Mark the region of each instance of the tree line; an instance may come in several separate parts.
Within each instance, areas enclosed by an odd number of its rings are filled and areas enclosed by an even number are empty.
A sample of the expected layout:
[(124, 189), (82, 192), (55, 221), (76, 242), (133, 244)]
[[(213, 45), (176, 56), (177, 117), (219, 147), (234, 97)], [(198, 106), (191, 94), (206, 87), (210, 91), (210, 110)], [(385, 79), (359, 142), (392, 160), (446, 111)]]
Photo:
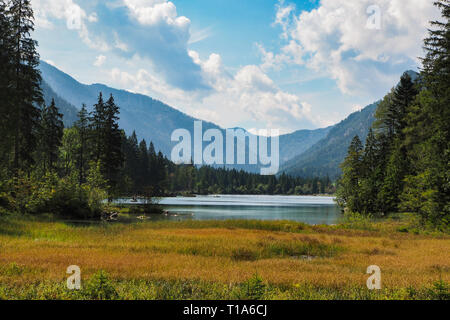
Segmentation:
[(337, 188), (338, 203), (350, 211), (366, 215), (383, 216), (400, 212), (410, 212), (419, 216), (422, 224), (436, 226), (440, 228), (448, 228), (450, 217), (450, 150), (449, 146), (450, 106), (450, 63), (449, 58), (450, 36), (450, 5), (448, 0), (444, 0), (434, 3), (442, 12), (443, 21), (432, 21), (433, 29), (429, 31), (429, 37), (423, 42), (426, 55), (422, 60), (424, 66), (416, 80), (406, 73), (402, 76), (399, 85), (386, 95), (378, 107), (375, 121), (364, 146), (357, 135), (353, 140), (349, 148), (347, 157), (341, 166), (343, 173)]

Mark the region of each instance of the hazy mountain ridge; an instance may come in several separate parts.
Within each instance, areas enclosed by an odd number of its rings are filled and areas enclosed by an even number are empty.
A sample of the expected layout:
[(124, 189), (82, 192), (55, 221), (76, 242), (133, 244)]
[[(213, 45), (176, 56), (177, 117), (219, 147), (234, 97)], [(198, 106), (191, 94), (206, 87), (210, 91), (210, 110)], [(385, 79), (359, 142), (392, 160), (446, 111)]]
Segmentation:
[[(162, 151), (168, 158), (177, 142), (171, 142), (171, 136), (174, 130), (182, 128), (188, 130), (194, 139), (194, 121), (199, 120), (148, 96), (111, 88), (102, 84), (85, 85), (80, 83), (70, 76), (45, 62), (41, 62), (40, 68), (42, 72), (44, 93), (46, 102), (54, 96), (57, 104), (65, 116), (65, 121), (69, 126), (76, 118), (76, 112), (84, 102), (90, 111), (97, 101), (99, 92), (103, 93), (105, 100), (112, 94), (120, 108), (120, 125), (129, 136), (134, 130), (139, 139), (145, 139), (148, 143), (152, 140), (156, 149)], [(379, 102), (366, 107), (360, 111), (352, 114), (337, 125), (326, 128), (314, 130), (301, 130), (280, 136), (280, 173), (284, 172), (290, 175), (310, 177), (315, 176), (323, 177), (327, 175), (334, 178), (340, 175), (339, 164), (343, 161), (352, 138), (358, 134), (363, 142), (374, 120), (374, 115)], [(249, 171), (256, 172), (261, 168), (257, 165), (237, 165), (227, 167)], [(203, 130), (218, 129), (225, 135), (225, 129), (211, 122), (203, 121)], [(407, 71), (414, 80), (419, 75), (413, 71)]]
[[(111, 93), (120, 107), (120, 125), (129, 136), (135, 130), (139, 139), (145, 139), (148, 143), (152, 140), (156, 149), (162, 151), (166, 156), (170, 156), (173, 147), (176, 143), (171, 141), (171, 135), (173, 131), (180, 128), (187, 129), (193, 137), (194, 121), (198, 120), (159, 101), (144, 95), (116, 89), (100, 84), (85, 85), (80, 83), (69, 75), (46, 63), (41, 61), (40, 69), (46, 86), (45, 94), (47, 100), (57, 95), (60, 100), (56, 101), (58, 106), (72, 105), (73, 108), (61, 108), (61, 112), (65, 115), (65, 121), (69, 124), (73, 123), (74, 110), (80, 109), (84, 102), (90, 111), (97, 101), (99, 92), (103, 93), (105, 100)], [(284, 162), (303, 152), (325, 136), (331, 128), (308, 130), (300, 130), (293, 133), (280, 136), (280, 161)], [(224, 129), (214, 123), (203, 121), (203, 129), (219, 129), (224, 133)], [(235, 168), (255, 172), (259, 170), (259, 166), (232, 166)]]
[[(360, 111), (354, 113), (338, 124), (332, 127), (324, 139), (320, 140), (314, 145), (303, 153), (299, 154), (283, 164), (280, 171), (293, 176), (314, 177), (323, 177), (328, 176), (332, 178), (337, 178), (341, 173), (339, 166), (343, 161), (347, 154), (348, 148), (354, 136), (358, 135), (364, 144), (369, 131), (375, 119), (375, 113), (381, 100), (373, 104), (367, 106)], [(409, 70), (405, 72), (411, 77), (413, 81), (419, 81), (419, 73)]]
[(290, 175), (310, 177), (315, 176), (322, 177), (327, 175), (335, 179), (340, 173), (339, 165), (345, 157), (351, 141), (355, 135), (359, 135), (363, 143), (374, 120), (374, 116), (379, 102), (377, 102), (364, 108), (360, 111), (354, 113), (331, 129), (325, 138), (321, 140), (303, 153), (286, 162), (282, 167), (280, 171)]
[(58, 107), (61, 113), (64, 117), (63, 118), (64, 126), (69, 127), (73, 125), (77, 121), (78, 117), (78, 109), (74, 106), (58, 95), (50, 86), (45, 80), (42, 80), (41, 86), (44, 98), (45, 105), (48, 106), (51, 104), (52, 99), (54, 99), (55, 103)]

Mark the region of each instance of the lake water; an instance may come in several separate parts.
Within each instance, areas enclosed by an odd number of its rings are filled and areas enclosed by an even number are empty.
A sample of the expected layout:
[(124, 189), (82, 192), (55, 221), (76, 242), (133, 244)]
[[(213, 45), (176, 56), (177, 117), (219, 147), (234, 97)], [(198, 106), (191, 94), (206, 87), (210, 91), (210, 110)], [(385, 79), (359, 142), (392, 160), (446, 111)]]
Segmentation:
[(208, 196), (163, 198), (159, 204), (170, 214), (165, 216), (157, 217), (153, 219), (159, 219), (180, 220), (184, 219), (201, 220), (217, 220), (240, 219), (263, 220), (289, 220), (313, 224), (336, 224), (341, 215), (340, 211), (331, 197), (297, 196), (226, 195), (212, 195)]

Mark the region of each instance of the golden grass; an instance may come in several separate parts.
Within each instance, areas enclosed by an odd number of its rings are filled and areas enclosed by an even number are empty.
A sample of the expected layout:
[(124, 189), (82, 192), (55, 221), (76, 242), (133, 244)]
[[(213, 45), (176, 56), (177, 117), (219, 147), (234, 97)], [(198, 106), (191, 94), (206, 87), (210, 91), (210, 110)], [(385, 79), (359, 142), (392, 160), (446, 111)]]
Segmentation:
[(257, 273), (270, 284), (291, 286), (304, 283), (326, 287), (355, 286), (364, 287), (367, 279), (366, 269), (370, 265), (379, 265), (382, 271), (382, 285), (386, 288), (422, 287), (440, 279), (446, 282), (450, 281), (450, 237), (445, 235), (433, 236), (396, 233), (395, 228), (371, 231), (345, 229), (341, 227), (312, 227), (290, 222), (188, 222), (184, 223), (168, 222), (150, 222), (135, 224), (98, 225), (89, 227), (79, 227), (59, 222), (51, 222), (16, 220), (0, 220), (0, 284), (21, 285), (38, 281), (63, 281), (67, 278), (66, 269), (69, 265), (79, 265), (84, 279), (101, 269), (106, 270), (114, 280), (198, 280), (222, 283), (241, 283)]

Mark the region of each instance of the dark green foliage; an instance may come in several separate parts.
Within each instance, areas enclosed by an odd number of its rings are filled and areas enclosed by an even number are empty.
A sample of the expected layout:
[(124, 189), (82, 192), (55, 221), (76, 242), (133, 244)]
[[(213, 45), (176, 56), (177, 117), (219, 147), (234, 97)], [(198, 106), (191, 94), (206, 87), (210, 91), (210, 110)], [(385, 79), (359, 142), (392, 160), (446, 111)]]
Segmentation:
[(348, 154), (341, 166), (343, 173), (343, 177), (338, 181), (337, 200), (340, 206), (348, 208), (351, 212), (360, 212), (362, 208), (362, 202), (359, 196), (359, 189), (361, 185), (363, 170), (363, 147), (361, 141), (358, 136), (355, 136), (352, 141), (348, 150)]
[(243, 300), (258, 300), (262, 299), (265, 293), (266, 289), (266, 285), (263, 280), (258, 274), (254, 274), (252, 277), (242, 284), (240, 289), (238, 293), (237, 292), (238, 297), (236, 298)]
[(2, 127), (6, 134), (2, 136), (2, 148), (5, 153), (4, 160), (6, 166), (10, 166), (17, 176), (20, 170), (29, 170), (30, 166), (34, 164), (33, 153), (36, 149), (40, 114), (40, 110), (38, 106), (42, 104), (43, 100), (40, 86), (41, 76), (37, 67), (39, 63), (39, 56), (36, 50), (37, 43), (30, 36), (34, 29), (33, 14), (30, 0), (12, 0), (6, 4), (2, 1), (0, 12), (2, 28), (1, 35), (1, 42), (4, 47), (2, 54), (2, 77), (0, 87), (4, 88), (4, 81), (6, 81), (6, 91), (1, 89), (0, 95), (6, 94), (1, 111), (1, 117), (5, 122)]
[(100, 93), (96, 104), (90, 118), (92, 151), (93, 162), (101, 162), (102, 173), (108, 182), (110, 189), (110, 194), (118, 193), (119, 173), (123, 163), (122, 146), (121, 148), (122, 138), (122, 132), (119, 128), (118, 121), (119, 107), (116, 105), (112, 94), (105, 104), (102, 93)]
[(83, 291), (84, 294), (88, 296), (86, 297), (91, 300), (113, 300), (118, 298), (118, 295), (108, 275), (105, 271), (101, 270), (93, 275), (88, 281)]
[(61, 147), (64, 130), (64, 125), (62, 119), (62, 114), (60, 114), (53, 99), (48, 107), (44, 107), (41, 114), (40, 139), (39, 147), (41, 154), (41, 160), (44, 166), (44, 171), (48, 170), (52, 171), (56, 169), (56, 167), (59, 155), (59, 148)]
[(79, 146), (74, 157), (77, 161), (78, 177), (80, 186), (85, 180), (85, 175), (87, 171), (88, 157), (89, 152), (88, 148), (89, 128), (89, 117), (86, 106), (87, 105), (83, 104), (81, 109), (78, 114), (78, 119), (75, 123), (75, 128), (78, 134), (79, 142)]
[[(338, 199), (341, 205), (364, 214), (383, 215), (400, 211), (408, 211), (418, 215), (423, 225), (430, 226), (444, 230), (448, 230), (450, 218), (450, 110), (450, 63), (448, 58), (450, 43), (450, 0), (442, 0), (435, 3), (442, 11), (443, 21), (432, 23), (435, 29), (430, 31), (430, 35), (425, 41), (426, 56), (423, 60), (423, 70), (419, 78), (414, 83), (408, 72), (403, 75), (398, 86), (389, 93), (380, 104), (376, 113), (376, 120), (373, 127), (375, 133), (370, 133), (365, 147), (363, 161), (363, 170), (359, 172), (359, 161), (351, 161), (354, 151), (350, 149), (348, 157), (343, 165), (344, 171), (338, 191)], [(358, 184), (348, 182), (358, 180)]]

